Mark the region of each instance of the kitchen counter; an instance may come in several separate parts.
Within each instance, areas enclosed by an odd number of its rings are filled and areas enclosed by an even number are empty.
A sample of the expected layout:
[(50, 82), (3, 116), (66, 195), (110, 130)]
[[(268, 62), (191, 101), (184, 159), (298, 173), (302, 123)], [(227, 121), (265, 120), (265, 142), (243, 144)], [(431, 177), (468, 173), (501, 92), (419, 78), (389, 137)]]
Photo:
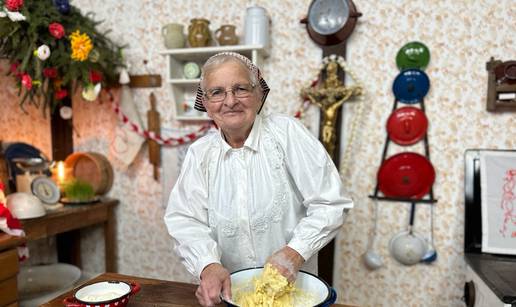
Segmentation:
[(465, 260), (487, 285), (498, 297), (502, 301), (507, 304), (514, 304), (516, 301), (516, 258), (509, 256), (503, 256), (487, 254), (483, 254), (465, 253)]
[[(197, 285), (185, 283), (144, 278), (113, 273), (105, 273), (85, 283), (89, 284), (94, 282), (112, 280), (119, 280), (129, 282), (138, 282), (141, 286), (141, 290), (135, 296), (130, 298), (128, 307), (154, 307), (158, 306), (171, 307), (199, 306), (195, 296), (195, 292)], [(39, 307), (63, 307), (63, 299), (72, 296), (74, 292), (72, 290)], [(353, 307), (348, 305), (335, 304), (334, 307)], [(225, 306), (223, 303), (217, 306)]]

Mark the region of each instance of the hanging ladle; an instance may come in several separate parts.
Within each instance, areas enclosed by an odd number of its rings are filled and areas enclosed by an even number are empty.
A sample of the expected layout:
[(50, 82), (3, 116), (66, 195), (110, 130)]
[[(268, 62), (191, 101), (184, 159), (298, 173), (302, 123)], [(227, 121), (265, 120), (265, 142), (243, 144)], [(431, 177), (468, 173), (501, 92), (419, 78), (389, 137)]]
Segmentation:
[(383, 261), (381, 257), (378, 253), (374, 251), (374, 243), (376, 235), (377, 230), (378, 210), (378, 204), (376, 200), (374, 202), (374, 216), (373, 231), (371, 236), (369, 239), (368, 246), (366, 252), (361, 256), (366, 266), (371, 270), (375, 270), (383, 266)]
[(434, 240), (434, 204), (431, 204), (431, 215), (430, 220), (431, 224), (430, 231), (430, 238), (429, 242), (427, 239), (428, 247), (427, 251), (422, 257), (421, 261), (425, 263), (430, 263), (434, 262), (437, 258), (437, 253), (435, 249)]
[(390, 252), (394, 259), (405, 265), (412, 265), (420, 262), (427, 249), (426, 242), (420, 235), (413, 231), (413, 228), (416, 204), (411, 202), (411, 209), (408, 229), (397, 234), (390, 240), (389, 247)]

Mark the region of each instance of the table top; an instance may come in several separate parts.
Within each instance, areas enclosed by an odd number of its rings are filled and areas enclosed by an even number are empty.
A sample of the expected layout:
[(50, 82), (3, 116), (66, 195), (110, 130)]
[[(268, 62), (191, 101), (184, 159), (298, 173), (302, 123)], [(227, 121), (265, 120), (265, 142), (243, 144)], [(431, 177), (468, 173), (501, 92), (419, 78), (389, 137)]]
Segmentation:
[(28, 241), (35, 240), (72, 230), (94, 225), (107, 220), (109, 210), (120, 202), (116, 199), (102, 198), (99, 202), (87, 204), (75, 205), (65, 205), (53, 210), (47, 210), (46, 215), (36, 218), (20, 220)]
[[(141, 290), (134, 296), (130, 298), (128, 306), (133, 307), (151, 307), (159, 306), (168, 307), (191, 306), (199, 306), (195, 296), (195, 292), (197, 285), (185, 283), (144, 278), (113, 273), (105, 273), (85, 283), (88, 284), (100, 281), (116, 280), (128, 282), (135, 282), (141, 284)], [(72, 290), (40, 306), (41, 307), (62, 307), (64, 298), (73, 296), (74, 290)], [(350, 307), (352, 306), (336, 304), (333, 307)], [(225, 306), (223, 303), (217, 306)]]

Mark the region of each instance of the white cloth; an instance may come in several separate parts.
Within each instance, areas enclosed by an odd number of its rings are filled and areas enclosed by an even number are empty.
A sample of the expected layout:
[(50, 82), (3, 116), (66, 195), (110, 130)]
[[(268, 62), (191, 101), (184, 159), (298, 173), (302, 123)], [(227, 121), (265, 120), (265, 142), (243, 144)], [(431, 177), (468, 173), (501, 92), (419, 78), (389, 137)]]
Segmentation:
[[(131, 126), (119, 121), (117, 125), (111, 148), (111, 153), (120, 163), (124, 170), (133, 162), (137, 155), (145, 140), (144, 138), (130, 128)], [(122, 84), (120, 102), (120, 109), (122, 113), (126, 115), (131, 122), (136, 124), (143, 128), (144, 127), (135, 104), (131, 90), (128, 84), (129, 82), (129, 76), (125, 70), (120, 73), (120, 83)]]
[(301, 269), (317, 273), (317, 252), (335, 236), (343, 222), (345, 211), (353, 207), (352, 201), (344, 196), (341, 180), (336, 168), (320, 142), (298, 120), (280, 115), (272, 115), (265, 117), (258, 115), (243, 148), (233, 149), (224, 141), (221, 132), (208, 134), (191, 145), (188, 151), (178, 180), (171, 193), (164, 220), (175, 243), (175, 248), (186, 267), (195, 277), (199, 277), (204, 267), (211, 263), (220, 263), (231, 272), (244, 268), (262, 266), (271, 254), (288, 244), (307, 260)]

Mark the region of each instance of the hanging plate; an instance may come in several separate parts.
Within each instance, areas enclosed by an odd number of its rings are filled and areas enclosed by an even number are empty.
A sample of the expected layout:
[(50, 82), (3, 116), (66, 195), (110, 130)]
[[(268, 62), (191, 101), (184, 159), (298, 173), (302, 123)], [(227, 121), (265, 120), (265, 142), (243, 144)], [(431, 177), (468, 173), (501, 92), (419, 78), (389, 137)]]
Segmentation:
[(429, 192), (435, 179), (435, 171), (432, 165), (427, 158), (419, 154), (410, 152), (404, 152), (393, 156), (384, 161), (379, 170), (377, 176), (378, 186), (380, 190), (385, 196), (390, 197), (410, 198), (419, 199)]
[(397, 67), (401, 70), (412, 68), (423, 70), (426, 68), (430, 60), (430, 54), (429, 50), (426, 45), (420, 42), (414, 41), (415, 42), (410, 42), (403, 46), (398, 52), (396, 57), (396, 61)]
[(390, 115), (387, 121), (386, 127), (389, 138), (398, 144), (403, 146), (415, 144), (425, 136), (428, 125), (428, 121), (424, 113), (421, 109), (409, 106), (406, 107), (398, 108)]
[(393, 92), (397, 100), (400, 102), (408, 104), (414, 104), (419, 102), (425, 97), (428, 92), (430, 86), (430, 82), (428, 76), (422, 71), (418, 69), (408, 69), (399, 73), (395, 79), (393, 85)]

